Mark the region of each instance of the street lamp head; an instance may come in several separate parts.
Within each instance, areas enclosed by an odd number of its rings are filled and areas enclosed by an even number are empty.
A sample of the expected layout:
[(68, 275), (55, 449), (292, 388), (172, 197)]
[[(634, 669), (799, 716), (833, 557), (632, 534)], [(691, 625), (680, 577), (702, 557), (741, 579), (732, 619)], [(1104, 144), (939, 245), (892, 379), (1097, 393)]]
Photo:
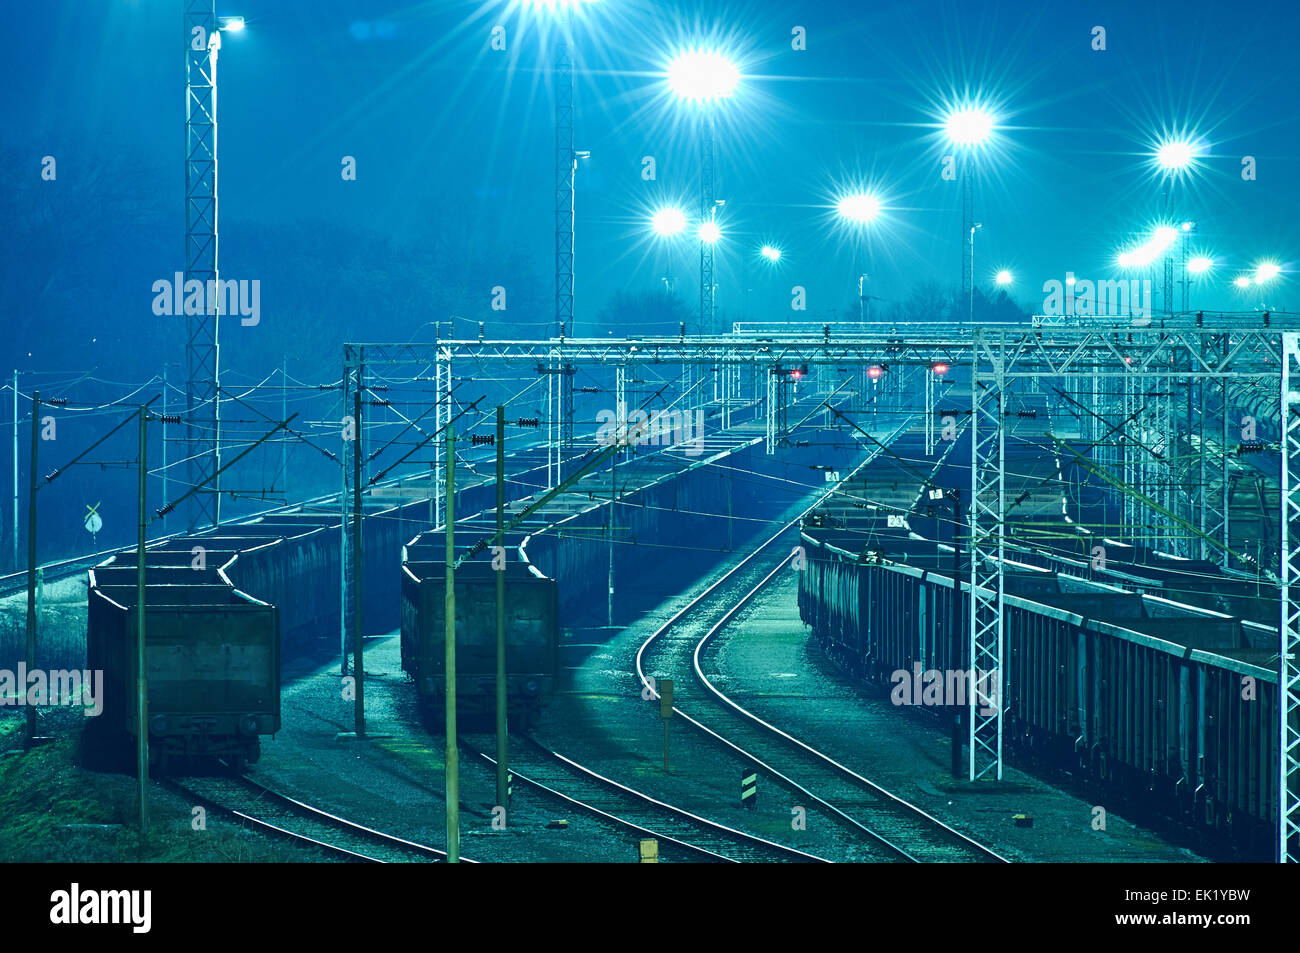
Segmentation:
[(1252, 279), (1248, 276), (1244, 275), (1240, 275), (1234, 279), (1233, 283), (1237, 288), (1242, 289), (1250, 287), (1252, 283)]
[(221, 16), (217, 18), (218, 20), (218, 29), (227, 32), (239, 32), (244, 30), (246, 25), (243, 16)]
[(1277, 264), (1270, 262), (1265, 262), (1257, 266), (1254, 277), (1254, 281), (1257, 285), (1261, 285), (1277, 277), (1280, 273), (1280, 268)]
[(1207, 257), (1199, 256), (1192, 259), (1188, 262), (1187, 269), (1191, 274), (1203, 274), (1208, 271), (1213, 267), (1213, 260)]
[(597, 2), (597, 0), (523, 0), (524, 6), (551, 11), (567, 10), (576, 8), (588, 3)]
[(676, 236), (684, 231), (687, 226), (687, 220), (685, 215), (680, 209), (673, 207), (666, 207), (655, 212), (651, 220), (652, 229), (657, 236), (664, 237)]
[(669, 88), (677, 98), (691, 102), (706, 102), (731, 96), (740, 80), (739, 68), (723, 54), (712, 50), (694, 49), (678, 55), (669, 63), (667, 74)]
[(976, 107), (965, 107), (951, 112), (944, 118), (944, 129), (947, 139), (956, 146), (977, 146), (987, 141), (993, 132), (995, 120), (991, 113), (984, 109)]
[(1176, 172), (1185, 169), (1191, 165), (1197, 154), (1196, 146), (1190, 141), (1185, 139), (1164, 140), (1158, 147), (1155, 156), (1157, 165), (1166, 172)]
[(702, 242), (709, 245), (713, 245), (719, 241), (721, 237), (721, 230), (717, 223), (713, 221), (706, 221), (700, 225), (698, 232), (699, 237)]
[(1177, 241), (1179, 232), (1176, 228), (1166, 225), (1162, 225), (1155, 229), (1151, 243), (1157, 253), (1165, 250), (1175, 242)]
[(864, 192), (857, 192), (842, 197), (837, 204), (838, 214), (844, 219), (855, 224), (867, 224), (876, 218), (880, 211), (880, 202), (874, 195)]
[(1012, 274), (1007, 270), (1001, 270), (996, 275), (995, 280), (997, 284), (1002, 286), (1009, 285), (1012, 281)]

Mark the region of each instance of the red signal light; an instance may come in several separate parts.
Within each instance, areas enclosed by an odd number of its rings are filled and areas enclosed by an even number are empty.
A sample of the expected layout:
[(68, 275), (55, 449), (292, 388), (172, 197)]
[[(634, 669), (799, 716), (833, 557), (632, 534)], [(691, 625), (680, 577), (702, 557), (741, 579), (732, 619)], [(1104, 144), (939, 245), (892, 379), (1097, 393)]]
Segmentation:
[(949, 371), (951, 367), (946, 363), (938, 362), (932, 365), (932, 372), (938, 376), (946, 375)]
[(869, 377), (873, 380), (879, 379), (883, 374), (882, 368), (878, 366), (870, 366), (867, 372)]

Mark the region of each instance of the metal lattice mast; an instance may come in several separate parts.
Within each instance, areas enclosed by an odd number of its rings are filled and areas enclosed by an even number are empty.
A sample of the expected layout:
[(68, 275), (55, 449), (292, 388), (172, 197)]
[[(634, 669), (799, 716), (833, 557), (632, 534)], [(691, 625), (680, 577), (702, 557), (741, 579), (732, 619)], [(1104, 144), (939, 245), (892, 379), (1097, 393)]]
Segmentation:
[[(435, 389), (436, 393), (435, 420), (435, 432), (442, 433), (450, 421), (453, 414), (452, 395), (452, 369), (450, 349), (439, 346), (435, 356)], [(444, 458), (444, 440), (434, 440), (435, 466), (435, 495), (434, 510), (435, 528), (443, 525), (444, 517), (443, 511), (446, 492), (446, 462)]]
[(356, 414), (359, 405), (356, 397), (363, 392), (363, 373), (359, 347), (344, 344), (340, 418), (343, 439), (342, 451), (339, 455), (341, 471), (340, 518), (340, 627), (341, 673), (346, 676), (349, 671), (350, 645), (356, 619), (354, 586), (356, 582), (353, 520), (356, 516), (355, 508), (357, 472), (354, 467), (356, 449), (360, 447), (362, 422)]
[[(1199, 478), (1202, 489), (1199, 499), (1199, 531), (1221, 542), (1226, 548), (1229, 544), (1229, 523), (1228, 500), (1230, 482), (1227, 450), (1228, 428), (1227, 380), (1223, 378), (1203, 378), (1200, 384), (1199, 431)], [(1211, 367), (1219, 367), (1227, 357), (1227, 335), (1207, 335), (1202, 342), (1202, 363)], [(1206, 451), (1211, 439), (1218, 443), (1219, 485), (1216, 492), (1209, 478), (1210, 459)], [(1228, 566), (1227, 552), (1211, 547), (1207, 539), (1201, 538), (1201, 558), (1217, 560), (1223, 566)]]
[(555, 86), (555, 312), (558, 333), (561, 337), (573, 327), (575, 190), (576, 160), (574, 149), (574, 77), (571, 53), (572, 20), (568, 20), (559, 34), (554, 68)]
[[(185, 0), (186, 88), (186, 216), (185, 281), (198, 280), (205, 289), (215, 289), (218, 276), (217, 121), (217, 58), (221, 40), (213, 0)], [(193, 494), (188, 514), (188, 525), (191, 530), (220, 522), (220, 484), (214, 475), (220, 467), (219, 350), (218, 344), (219, 318), (217, 294), (205, 294), (202, 313), (186, 316), (186, 412), (188, 427), (189, 480), (195, 487), (211, 479), (213, 489)]]
[(1003, 638), (1005, 473), (1003, 415), (1002, 411), (1005, 376), (1005, 343), (999, 338), (991, 340), (981, 332), (975, 332), (971, 353), (972, 393), (971, 437), (972, 446), (971, 493), (969, 512), (970, 589), (969, 636), (969, 781), (990, 777), (1002, 779), (1002, 718), (1005, 678), (1002, 663)]
[[(715, 118), (711, 109), (706, 109), (702, 121), (701, 150), (701, 223), (713, 221), (715, 216)], [(717, 333), (716, 318), (714, 252), (713, 243), (700, 238), (700, 317), (701, 333)]]
[(967, 316), (973, 315), (973, 238), (974, 222), (973, 211), (974, 159), (973, 154), (967, 154), (961, 171), (962, 191), (962, 272), (961, 299), (967, 306)]
[(1280, 530), (1281, 608), (1278, 713), (1279, 722), (1278, 857), (1280, 862), (1300, 863), (1300, 665), (1296, 656), (1300, 649), (1300, 603), (1297, 599), (1297, 575), (1300, 571), (1300, 393), (1292, 389), (1293, 371), (1300, 369), (1300, 333), (1282, 334), (1283, 354), (1280, 387), (1282, 418), (1281, 502), (1283, 511)]

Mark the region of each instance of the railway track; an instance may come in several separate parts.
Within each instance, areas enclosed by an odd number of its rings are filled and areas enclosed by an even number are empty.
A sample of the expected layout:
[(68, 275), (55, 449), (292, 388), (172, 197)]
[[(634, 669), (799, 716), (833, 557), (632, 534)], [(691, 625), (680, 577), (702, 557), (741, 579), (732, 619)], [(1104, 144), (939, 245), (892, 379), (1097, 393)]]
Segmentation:
[[(522, 783), (547, 797), (576, 808), (638, 835), (660, 841), (660, 855), (684, 860), (724, 863), (752, 862), (829, 863), (826, 859), (731, 828), (667, 803), (615, 781), (548, 748), (529, 737), (511, 746), (510, 770), (516, 783)], [(460, 744), (476, 757), (494, 766), (496, 761), (463, 737)]]
[[(167, 783), (180, 793), (212, 809), (233, 817), (255, 829), (303, 845), (322, 850), (336, 859), (349, 862), (446, 862), (445, 851), (404, 839), (348, 820), (274, 790), (251, 778), (214, 776), (169, 779)], [(462, 863), (478, 862), (462, 857)]]
[[(657, 677), (676, 679), (674, 684), (684, 685), (693, 679), (705, 689), (704, 697), (712, 703), (709, 725), (674, 706), (674, 713), (696, 729), (820, 807), (895, 860), (910, 862), (1006, 862), (1005, 858), (810, 745), (749, 712), (718, 690), (701, 670), (700, 652), (777, 573), (788, 570), (789, 557), (774, 545), (796, 527), (804, 514), (799, 514), (660, 627), (641, 646), (636, 655), (636, 674), (649, 693), (658, 699), (655, 680), (648, 673), (652, 655)], [(743, 591), (720, 617), (700, 623), (719, 593), (733, 587), (743, 573), (754, 574), (756, 565), (764, 575), (756, 585), (742, 587)]]

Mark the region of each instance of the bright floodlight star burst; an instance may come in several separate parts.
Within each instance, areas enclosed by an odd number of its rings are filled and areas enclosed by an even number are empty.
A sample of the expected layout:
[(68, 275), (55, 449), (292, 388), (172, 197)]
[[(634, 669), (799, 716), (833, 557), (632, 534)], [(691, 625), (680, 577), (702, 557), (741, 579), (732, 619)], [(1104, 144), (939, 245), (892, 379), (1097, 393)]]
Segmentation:
[(864, 224), (870, 222), (879, 214), (880, 208), (879, 200), (874, 196), (868, 193), (856, 193), (843, 197), (839, 202), (837, 207), (840, 215), (851, 222)]
[(1183, 169), (1189, 165), (1195, 156), (1195, 149), (1190, 142), (1183, 140), (1175, 140), (1166, 142), (1159, 146), (1156, 155), (1157, 162), (1163, 169), (1171, 171)]
[(971, 107), (957, 110), (948, 115), (944, 123), (946, 135), (951, 142), (958, 145), (975, 145), (985, 142), (990, 136), (993, 130), (994, 122), (993, 116), (986, 110)]
[(740, 73), (735, 64), (721, 54), (713, 51), (696, 50), (679, 55), (668, 66), (668, 84), (675, 96), (688, 101), (707, 101), (731, 96), (740, 80)]
[(687, 224), (685, 214), (678, 208), (665, 208), (656, 212), (652, 218), (652, 228), (657, 235), (664, 236), (671, 236), (679, 234), (685, 230)]

